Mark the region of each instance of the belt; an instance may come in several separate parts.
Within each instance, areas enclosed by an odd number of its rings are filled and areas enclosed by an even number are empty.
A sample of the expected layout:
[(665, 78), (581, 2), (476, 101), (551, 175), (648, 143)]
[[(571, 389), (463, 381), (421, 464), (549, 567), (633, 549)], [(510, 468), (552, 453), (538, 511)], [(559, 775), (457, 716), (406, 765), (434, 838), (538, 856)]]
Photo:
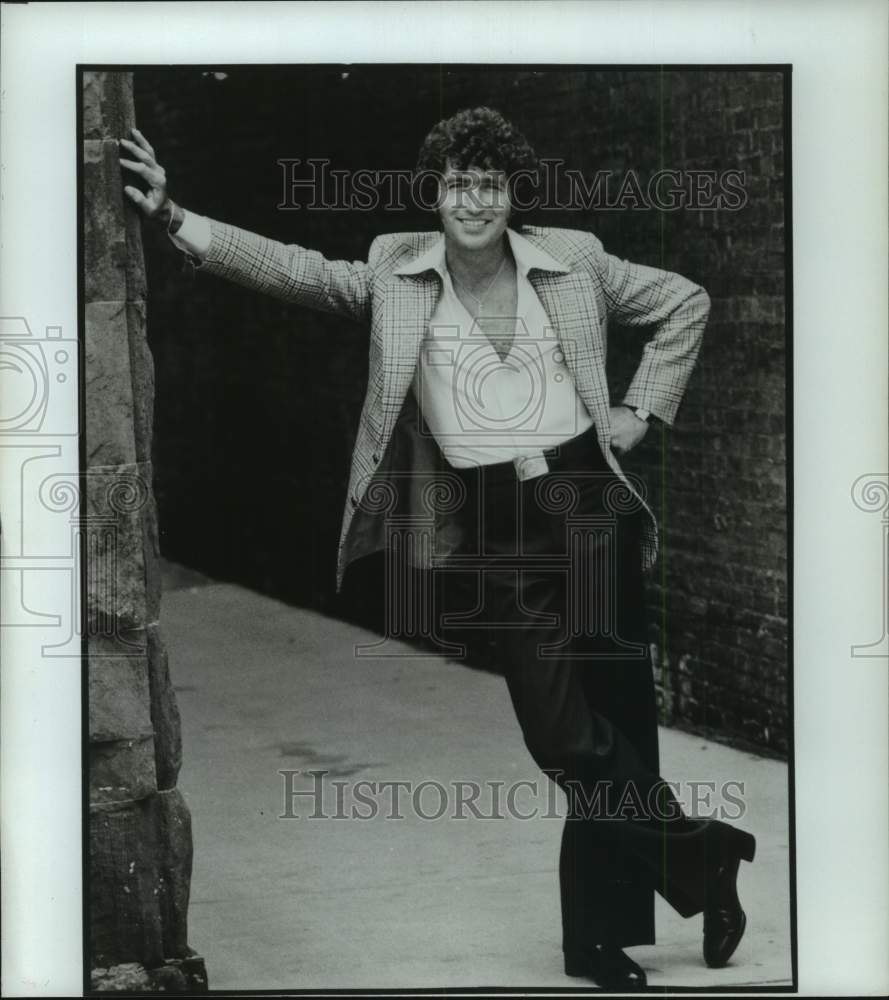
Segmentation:
[(517, 457), (511, 461), (451, 469), (465, 481), (476, 483), (482, 480), (488, 485), (507, 482), (521, 482), (535, 479), (549, 472), (557, 471), (589, 469), (596, 466), (608, 469), (600, 448), (595, 426), (591, 426), (587, 431), (565, 442), (530, 455)]

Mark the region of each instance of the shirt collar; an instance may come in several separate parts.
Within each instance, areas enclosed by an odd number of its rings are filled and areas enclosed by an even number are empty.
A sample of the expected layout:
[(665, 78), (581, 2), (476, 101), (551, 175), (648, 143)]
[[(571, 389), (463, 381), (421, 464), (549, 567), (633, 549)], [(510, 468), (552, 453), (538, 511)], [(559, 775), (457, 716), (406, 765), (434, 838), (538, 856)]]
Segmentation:
[[(535, 269), (563, 273), (568, 273), (570, 269), (522, 235), (508, 228), (507, 235), (513, 255), (520, 271), (526, 276), (531, 269)], [(406, 264), (394, 270), (393, 274), (406, 275), (419, 274), (431, 269), (436, 271), (444, 281), (446, 269), (445, 241), (443, 233), (438, 240), (426, 251)]]

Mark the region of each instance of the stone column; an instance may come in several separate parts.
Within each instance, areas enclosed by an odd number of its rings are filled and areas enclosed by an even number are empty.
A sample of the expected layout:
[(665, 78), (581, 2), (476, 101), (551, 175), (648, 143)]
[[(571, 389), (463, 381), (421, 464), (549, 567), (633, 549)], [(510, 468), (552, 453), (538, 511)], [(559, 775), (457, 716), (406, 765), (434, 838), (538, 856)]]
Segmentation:
[(83, 77), (83, 210), (85, 334), (85, 468), (80, 510), (86, 560), (89, 697), (89, 808), (90, 812), (89, 931), (93, 988), (198, 992), (208, 988), (203, 961), (187, 945), (187, 913), (192, 860), (190, 813), (176, 785), (181, 759), (179, 716), (158, 621), (161, 596), (156, 506), (153, 497), (151, 454), (154, 383), (153, 361), (146, 341), (146, 286), (139, 217), (123, 196), (117, 138), (127, 136), (134, 119), (131, 73), (93, 72)]

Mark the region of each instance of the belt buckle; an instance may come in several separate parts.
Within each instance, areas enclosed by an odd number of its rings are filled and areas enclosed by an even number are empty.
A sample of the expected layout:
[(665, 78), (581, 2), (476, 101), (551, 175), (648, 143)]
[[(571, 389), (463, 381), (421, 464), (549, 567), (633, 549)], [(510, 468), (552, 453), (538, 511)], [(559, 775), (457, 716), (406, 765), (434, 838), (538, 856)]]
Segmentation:
[(518, 481), (525, 481), (533, 479), (545, 474), (549, 471), (549, 466), (546, 458), (542, 452), (537, 455), (517, 457), (513, 459), (513, 463)]

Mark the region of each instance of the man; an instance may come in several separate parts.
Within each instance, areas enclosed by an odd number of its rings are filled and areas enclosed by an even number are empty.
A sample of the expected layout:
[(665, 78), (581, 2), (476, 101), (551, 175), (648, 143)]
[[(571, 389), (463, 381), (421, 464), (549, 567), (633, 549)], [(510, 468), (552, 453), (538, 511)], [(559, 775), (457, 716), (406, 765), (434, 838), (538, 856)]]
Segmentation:
[[(718, 820), (689, 820), (658, 773), (657, 721), (643, 615), (643, 573), (657, 557), (655, 519), (617, 460), (644, 437), (652, 419), (672, 424), (697, 357), (709, 309), (704, 290), (675, 274), (618, 260), (591, 233), (535, 227), (511, 228), (518, 178), (533, 176), (537, 160), (527, 140), (496, 111), (476, 107), (438, 123), (424, 142), (417, 167), (438, 177), (440, 233), (405, 233), (376, 238), (365, 262), (329, 261), (316, 251), (281, 244), (185, 211), (170, 200), (152, 148), (135, 129), (121, 164), (147, 182), (147, 192), (128, 185), (124, 191), (147, 217), (161, 224), (198, 268), (284, 300), (350, 317), (370, 327), (369, 382), (354, 451), (338, 559), (338, 585), (354, 559), (395, 543), (394, 523), (417, 527), (399, 542), (447, 593), (445, 622), (492, 640), (528, 750), (569, 798), (560, 861), (565, 970), (609, 989), (634, 990), (646, 985), (645, 973), (622, 949), (654, 940), (653, 893), (656, 888), (683, 916), (704, 912), (704, 958), (710, 967), (724, 966), (742, 938), (746, 920), (735, 890), (740, 859), (753, 860), (755, 839)], [(611, 404), (604, 370), (607, 320), (654, 329), (622, 404)]]

